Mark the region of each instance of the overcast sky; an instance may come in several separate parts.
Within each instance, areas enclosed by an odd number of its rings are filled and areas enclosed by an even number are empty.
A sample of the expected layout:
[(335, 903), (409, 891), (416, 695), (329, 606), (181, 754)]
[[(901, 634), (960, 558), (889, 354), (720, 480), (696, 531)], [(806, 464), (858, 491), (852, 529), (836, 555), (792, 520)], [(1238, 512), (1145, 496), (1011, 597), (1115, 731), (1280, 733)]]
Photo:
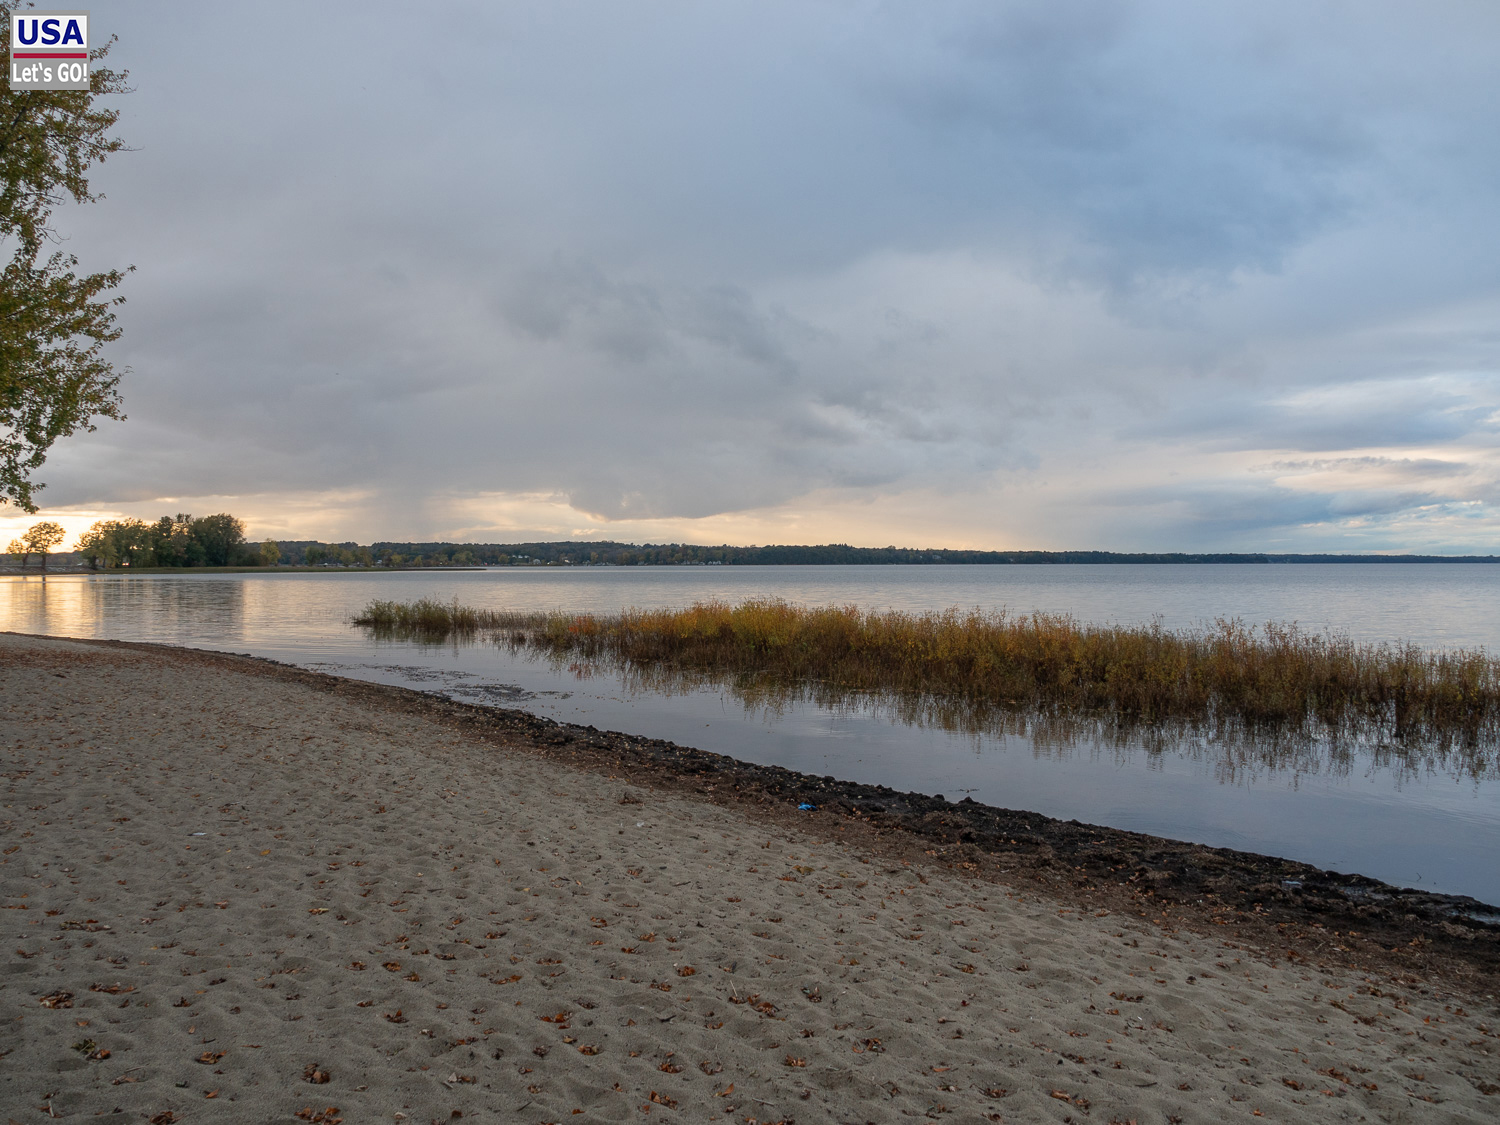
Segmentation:
[(59, 443), (41, 474), (47, 511), (75, 529), (104, 514), (234, 511), (258, 538), (507, 540), (581, 538), (1041, 548), (1500, 551), (1500, 11), (1494, 0), (1231, 2), (578, 2), (393, 5), (122, 3), (94, 8), (90, 34), (120, 36), (110, 61), (132, 72), (118, 132), (131, 146), (95, 174), (106, 201), (59, 216), (87, 266), (134, 265), (115, 347), (129, 419)]

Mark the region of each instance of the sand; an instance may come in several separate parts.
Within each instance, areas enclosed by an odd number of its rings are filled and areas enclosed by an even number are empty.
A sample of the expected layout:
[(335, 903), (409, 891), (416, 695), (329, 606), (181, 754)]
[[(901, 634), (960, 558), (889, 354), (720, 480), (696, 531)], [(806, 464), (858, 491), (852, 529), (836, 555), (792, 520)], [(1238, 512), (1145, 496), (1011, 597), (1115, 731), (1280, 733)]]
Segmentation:
[(1446, 992), (1426, 982), (1296, 965), (1250, 947), (927, 865), (907, 863), (744, 813), (468, 737), (451, 726), (181, 653), (0, 635), (0, 924), (6, 931), (0, 998), (0, 1106), (13, 1122), (104, 1114), (149, 1121), (580, 1121), (891, 1122), (910, 1121), (1492, 1121), (1500, 1116), (1500, 1015), (1492, 998)]

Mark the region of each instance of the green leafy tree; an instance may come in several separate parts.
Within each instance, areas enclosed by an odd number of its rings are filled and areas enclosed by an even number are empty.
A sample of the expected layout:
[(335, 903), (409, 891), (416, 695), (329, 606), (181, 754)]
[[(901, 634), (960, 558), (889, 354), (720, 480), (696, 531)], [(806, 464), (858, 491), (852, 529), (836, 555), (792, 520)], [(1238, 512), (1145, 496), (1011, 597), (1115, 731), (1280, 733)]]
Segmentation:
[(307, 565), (312, 566), (320, 565), (328, 556), (328, 549), (319, 543), (313, 543), (305, 549), (305, 560)]
[(65, 538), (66, 533), (60, 525), (51, 521), (43, 521), (34, 525), (23, 534), (22, 541), (30, 552), (40, 554), (42, 571), (46, 570), (48, 553)]
[(98, 521), (78, 539), (77, 550), (89, 565), (96, 568), (101, 564), (107, 568), (152, 566), (157, 564), (155, 527), (137, 519)]
[(15, 559), (18, 565), (24, 568), (29, 559), (29, 550), (24, 542), (19, 538), (14, 538), (9, 544), (7, 550)]
[(205, 565), (226, 566), (233, 562), (244, 542), (244, 523), (226, 512), (191, 520), (189, 527), (192, 537), (203, 550)]
[(100, 565), (109, 565), (109, 537), (103, 527), (105, 521), (99, 521), (79, 536), (75, 549), (84, 563), (93, 569), (98, 569)]
[(204, 565), (207, 559), (207, 552), (203, 543), (193, 530), (194, 518), (188, 514), (179, 513), (175, 516), (163, 516), (152, 525), (153, 546), (157, 559), (157, 565), (186, 567)]
[(89, 91), (13, 90), (10, 85), (10, 24), (21, 0), (0, 0), (0, 53), (0, 262), (0, 438), (0, 504), (11, 503), (34, 513), (34, 492), (42, 486), (31, 479), (55, 441), (78, 430), (93, 431), (95, 417), (122, 418), (117, 373), (103, 355), (103, 345), (120, 337), (114, 310), (124, 299), (113, 295), (128, 269), (79, 275), (76, 256), (48, 248), (60, 240), (52, 221), (53, 210), (68, 197), (78, 204), (95, 201), (87, 175), (91, 166), (124, 149), (123, 141), (110, 135), (119, 113), (99, 104), (103, 96), (126, 92), (127, 73), (99, 65), (115, 40), (91, 51)]
[(275, 566), (280, 564), (281, 552), (279, 545), (274, 541), (267, 539), (262, 544), (259, 551), (260, 564), (267, 566)]

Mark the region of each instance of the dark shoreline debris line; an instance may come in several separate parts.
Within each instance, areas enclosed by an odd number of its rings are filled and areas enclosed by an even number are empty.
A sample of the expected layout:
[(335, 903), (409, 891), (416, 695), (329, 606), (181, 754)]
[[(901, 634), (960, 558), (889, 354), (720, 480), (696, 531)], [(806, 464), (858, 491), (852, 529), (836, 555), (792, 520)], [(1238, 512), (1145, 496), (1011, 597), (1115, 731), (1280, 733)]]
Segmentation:
[(424, 599), (412, 602), (372, 601), (353, 622), (383, 637), (428, 641), (487, 640), (573, 663), (598, 664), (660, 691), (706, 683), (730, 688), (749, 704), (774, 707), (801, 698), (833, 706), (875, 699), (902, 720), (976, 733), (1024, 733), (1061, 742), (1087, 735), (1108, 742), (1156, 731), (1167, 740), (1203, 733), (1218, 738), (1289, 738), (1289, 745), (1329, 744), (1336, 754), (1344, 741), (1457, 751), (1477, 772), (1486, 772), (1500, 733), (1500, 661), (1479, 650), (1427, 650), (1413, 644), (1360, 644), (1342, 636), (1271, 623), (1257, 628), (1223, 618), (1207, 629), (1174, 631), (1151, 626), (1086, 625), (1062, 615), (950, 610), (919, 614), (848, 607), (804, 608), (776, 599), (697, 603), (682, 610), (631, 610), (611, 615), (495, 611)]

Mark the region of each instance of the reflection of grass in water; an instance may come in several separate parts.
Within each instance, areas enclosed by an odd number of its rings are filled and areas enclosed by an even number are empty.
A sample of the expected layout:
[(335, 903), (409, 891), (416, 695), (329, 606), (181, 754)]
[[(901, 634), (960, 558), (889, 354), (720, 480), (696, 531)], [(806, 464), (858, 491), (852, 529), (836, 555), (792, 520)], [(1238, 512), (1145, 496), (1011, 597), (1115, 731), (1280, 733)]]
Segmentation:
[(373, 602), (355, 621), (382, 636), (432, 640), (492, 638), (514, 649), (543, 653), (560, 662), (598, 662), (627, 675), (638, 687), (670, 693), (705, 684), (729, 690), (749, 706), (774, 709), (800, 700), (830, 707), (873, 706), (896, 721), (981, 735), (1024, 735), (1045, 752), (1089, 741), (1100, 747), (1178, 747), (1201, 738), (1243, 763), (1350, 765), (1355, 744), (1400, 770), (1433, 769), (1485, 775), (1500, 726), (1500, 663), (1480, 651), (1428, 651), (1409, 644), (1355, 644), (1350, 638), (1273, 624), (1256, 629), (1226, 619), (1205, 630), (1083, 625), (1067, 616), (951, 611), (922, 614), (842, 608), (805, 609), (777, 600), (699, 603), (683, 610), (630, 610), (618, 615), (510, 613), (423, 600), (411, 603)]
[[(1450, 738), (1392, 740), (1372, 723), (1333, 731), (1319, 722), (1253, 724), (1217, 717), (1147, 721), (1114, 712), (1075, 713), (1064, 708), (994, 705), (962, 697), (847, 690), (826, 684), (791, 685), (750, 675), (725, 676), (658, 665), (642, 666), (608, 660), (581, 662), (564, 654), (545, 652), (555, 670), (565, 670), (584, 679), (597, 675), (621, 676), (627, 690), (672, 695), (707, 689), (726, 691), (748, 710), (778, 718), (799, 704), (811, 704), (835, 712), (872, 714), (898, 725), (939, 729), (972, 737), (977, 748), (984, 738), (1023, 737), (1037, 756), (1066, 759), (1083, 747), (1122, 766), (1143, 750), (1151, 760), (1170, 753), (1211, 764), (1220, 783), (1250, 782), (1268, 770), (1292, 776), (1349, 776), (1357, 767), (1412, 778), (1431, 773), (1476, 779), (1500, 775), (1494, 753)], [(531, 646), (508, 637), (501, 642), (514, 651), (530, 651)]]

